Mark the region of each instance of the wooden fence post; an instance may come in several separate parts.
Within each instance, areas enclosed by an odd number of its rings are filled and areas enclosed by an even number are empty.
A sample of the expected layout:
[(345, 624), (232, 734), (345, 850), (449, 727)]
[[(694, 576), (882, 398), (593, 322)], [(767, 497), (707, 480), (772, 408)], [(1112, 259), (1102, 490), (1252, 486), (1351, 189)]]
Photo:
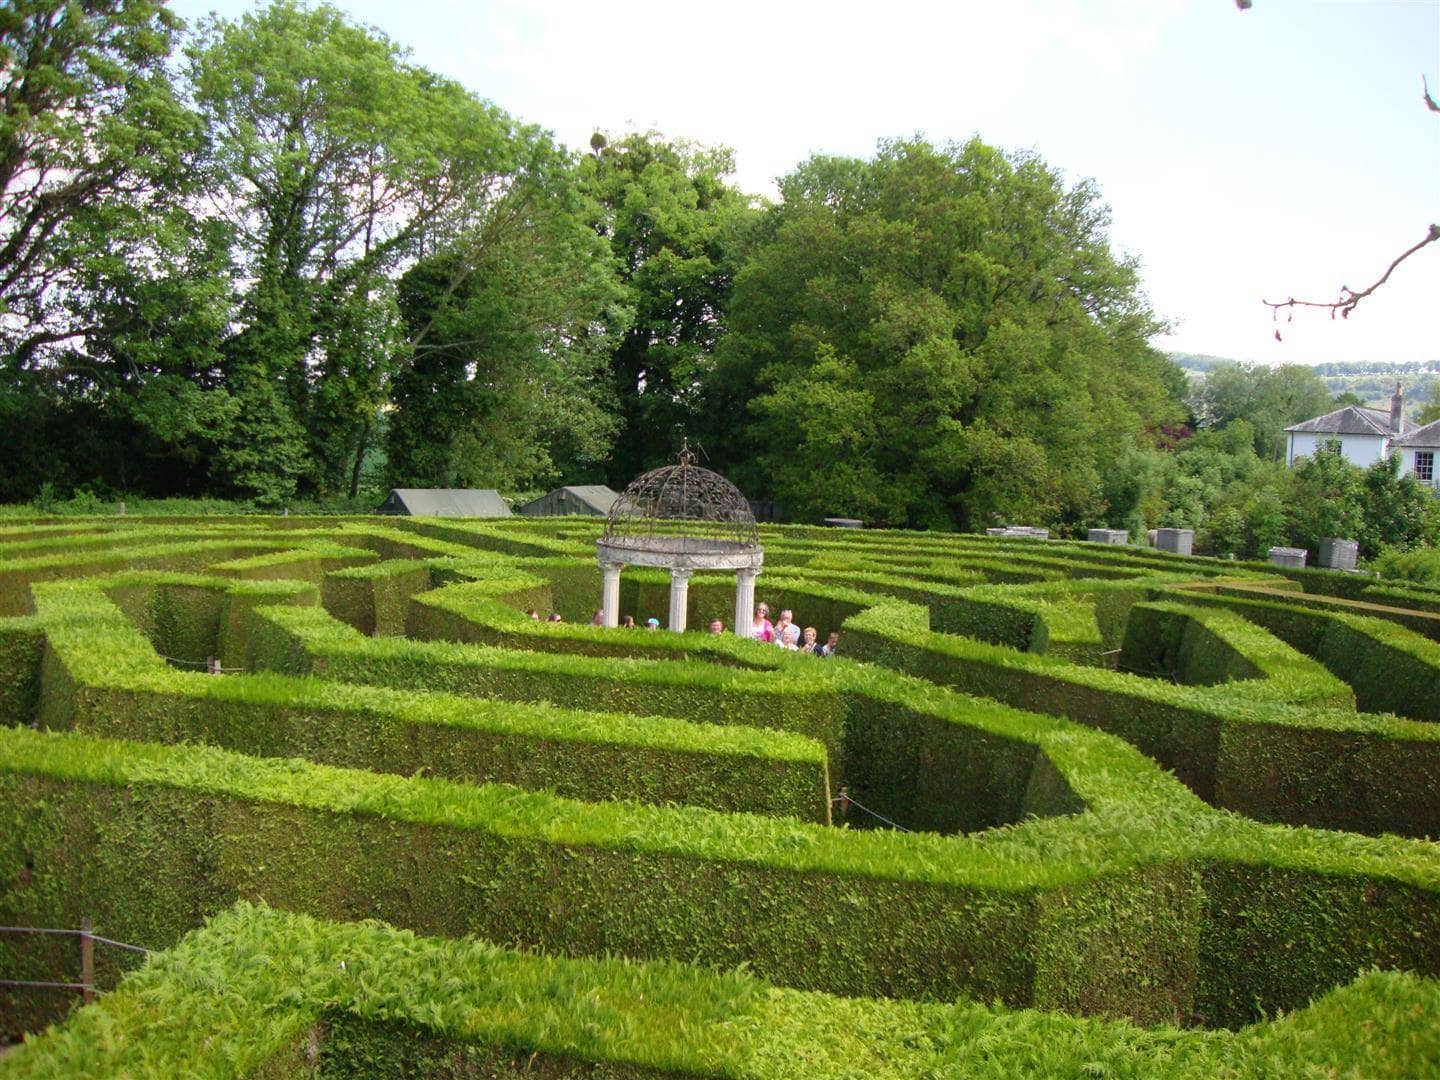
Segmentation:
[(91, 918), (82, 918), (80, 938), (81, 962), (81, 981), (83, 985), (83, 997), (86, 1004), (92, 1003), (95, 999), (94, 986), (94, 941), (91, 933), (93, 928)]

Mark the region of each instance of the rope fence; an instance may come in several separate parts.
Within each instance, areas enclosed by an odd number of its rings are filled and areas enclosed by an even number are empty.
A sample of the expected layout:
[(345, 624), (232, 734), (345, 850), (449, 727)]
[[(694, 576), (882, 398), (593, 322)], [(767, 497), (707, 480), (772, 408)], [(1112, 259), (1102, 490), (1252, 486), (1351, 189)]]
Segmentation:
[(83, 919), (80, 929), (0, 926), (0, 933), (20, 935), (54, 935), (78, 937), (80, 946), (81, 982), (41, 980), (31, 980), (0, 978), (0, 987), (48, 989), (60, 989), (81, 992), (86, 1003), (93, 1001), (96, 995), (104, 992), (97, 989), (94, 984), (94, 945), (98, 943), (110, 947), (147, 955), (151, 951), (145, 947), (113, 940), (93, 933), (91, 919)]
[(166, 656), (157, 653), (161, 659), (176, 665), (203, 668), (209, 674), (215, 675), (233, 673), (243, 673), (245, 668), (225, 668), (220, 666), (219, 658), (210, 657), (203, 661), (188, 660)]
[(840, 795), (830, 801), (832, 805), (839, 804), (843, 812), (846, 808), (853, 806), (872, 817), (897, 830), (908, 833), (913, 831), (874, 811), (855, 800), (842, 787)]

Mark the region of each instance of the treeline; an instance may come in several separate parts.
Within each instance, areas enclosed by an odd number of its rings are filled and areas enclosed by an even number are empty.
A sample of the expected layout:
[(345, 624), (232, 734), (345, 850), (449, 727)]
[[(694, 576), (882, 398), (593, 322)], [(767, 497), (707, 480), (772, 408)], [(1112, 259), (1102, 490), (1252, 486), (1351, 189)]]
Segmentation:
[(23, 0), (0, 11), (4, 108), (0, 266), (4, 359), (0, 391), (0, 500), (31, 500), (40, 490), (226, 497), (271, 504), (349, 496), (383, 485), (535, 488), (556, 481), (620, 483), (671, 458), (684, 434), (755, 496), (779, 499), (794, 519), (839, 511), (904, 525), (970, 526), (1004, 515), (1077, 523), (1099, 515), (1101, 480), (1123, 452), (1182, 414), (1180, 374), (1146, 343), (1158, 325), (1138, 291), (1135, 267), (1109, 250), (1105, 209), (1088, 183), (1069, 185), (1034, 155), (908, 140), (885, 143), (872, 160), (812, 158), (785, 179), (781, 203), (762, 206), (730, 184), (731, 155), (650, 134), (599, 136), (577, 154), (450, 80), (409, 62), (400, 47), (329, 8), (278, 2), (234, 21), (212, 19), (188, 30), (157, 0), (86, 4)]
[(1314, 365), (1315, 369), (1322, 377), (1337, 376), (1372, 375), (1387, 377), (1393, 380), (1396, 377), (1440, 373), (1440, 359), (1430, 361), (1392, 362), (1328, 362)]
[[(783, 179), (778, 203), (762, 203), (732, 186), (732, 154), (649, 133), (596, 134), (587, 148), (571, 150), (453, 81), (412, 63), (399, 46), (330, 7), (278, 1), (242, 17), (185, 27), (159, 0), (19, 0), (0, 9), (0, 354), (0, 501), (178, 497), (240, 500), (262, 507), (375, 502), (384, 487), (477, 486), (530, 491), (558, 482), (623, 484), (673, 456), (685, 436), (752, 497), (778, 501), (790, 521), (840, 513), (890, 525), (973, 529), (1005, 519), (1072, 529), (1187, 516), (1191, 503), (1154, 476), (1191, 432), (1228, 422), (1190, 402), (1184, 372), (1148, 343), (1162, 326), (1140, 290), (1136, 263), (1111, 251), (1107, 211), (1090, 182), (1068, 183), (1035, 154), (907, 139), (883, 142), (870, 160), (813, 156)], [(1313, 414), (1283, 394), (1250, 420), (1257, 459), (1268, 461), (1276, 427)]]
[[(1366, 560), (1440, 542), (1440, 502), (1429, 487), (1399, 473), (1399, 454), (1363, 469), (1349, 463), (1337, 452), (1321, 452), (1286, 467), (1286, 426), (1360, 400), (1333, 397), (1314, 368), (1249, 366), (1230, 363), (1212, 368), (1206, 378), (1195, 383), (1188, 398), (1189, 424), (1176, 431), (1170, 447), (1134, 447), (1123, 458), (1105, 495), (1114, 523), (1135, 531), (1162, 526), (1195, 529), (1196, 553), (1264, 559), (1272, 546), (1307, 547), (1314, 562), (1324, 537), (1356, 539)], [(1406, 413), (1419, 423), (1440, 418), (1440, 404)], [(1427, 562), (1411, 576), (1428, 576), (1434, 563)]]
[[(1321, 363), (1308, 367), (1318, 375), (1331, 394), (1341, 398), (1352, 394), (1356, 402), (1388, 402), (1398, 382), (1403, 387), (1406, 400), (1413, 408), (1440, 402), (1440, 361), (1418, 362), (1355, 362)], [(1201, 379), (1214, 369), (1233, 369), (1239, 366), (1236, 361), (1220, 357), (1171, 351), (1166, 355), (1185, 371)]]

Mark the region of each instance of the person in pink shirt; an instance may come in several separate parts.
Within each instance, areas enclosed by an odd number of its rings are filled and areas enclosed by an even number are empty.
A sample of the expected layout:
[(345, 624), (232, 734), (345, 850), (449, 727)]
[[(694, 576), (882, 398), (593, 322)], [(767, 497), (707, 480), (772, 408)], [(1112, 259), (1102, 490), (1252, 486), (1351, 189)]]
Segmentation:
[(754, 639), (768, 643), (773, 643), (775, 639), (773, 626), (768, 617), (769, 613), (768, 605), (762, 602), (757, 608), (755, 617), (753, 621), (751, 635)]

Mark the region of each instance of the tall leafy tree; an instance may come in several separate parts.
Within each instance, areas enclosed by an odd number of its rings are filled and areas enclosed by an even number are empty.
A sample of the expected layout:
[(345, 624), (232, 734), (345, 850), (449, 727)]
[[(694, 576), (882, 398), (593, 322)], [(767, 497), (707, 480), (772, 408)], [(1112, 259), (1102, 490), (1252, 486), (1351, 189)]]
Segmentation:
[(1431, 531), (1432, 520), (1440, 517), (1435, 510), (1433, 493), (1411, 474), (1400, 475), (1401, 454), (1396, 450), (1390, 457), (1374, 462), (1364, 470), (1361, 485), (1361, 510), (1358, 536), (1362, 556), (1373, 559), (1385, 548), (1404, 550), (1424, 543)]
[(1272, 459), (1284, 459), (1286, 438), (1284, 427), (1326, 413), (1337, 407), (1323, 380), (1313, 369), (1297, 365), (1266, 366), (1227, 364), (1213, 366), (1196, 385), (1191, 395), (1191, 406), (1200, 425), (1205, 428), (1217, 428), (1238, 420), (1247, 421), (1253, 429), (1256, 453)]
[(618, 340), (609, 361), (609, 377), (619, 412), (619, 426), (608, 469), (610, 482), (622, 486), (637, 474), (671, 457), (683, 434), (699, 430), (699, 388), (710, 372), (744, 239), (756, 214), (750, 199), (726, 181), (735, 166), (731, 150), (704, 147), (651, 133), (632, 133), (614, 141), (599, 132), (592, 140), (592, 153), (580, 162), (581, 184), (600, 206), (596, 229), (610, 243), (633, 318), (627, 331)]
[(537, 140), (528, 166), (492, 208), (484, 224), (416, 263), (400, 281), (398, 297), (409, 357), (394, 379), (394, 405), (387, 440), (389, 482), (397, 486), (528, 488), (558, 479), (598, 480), (617, 427), (604, 366), (629, 319), (607, 246), (591, 227), (595, 208), (576, 188), (567, 162), (545, 140)]
[(41, 482), (155, 490), (199, 490), (206, 480), (205, 438), (227, 424), (227, 396), (215, 386), (216, 342), (227, 314), (219, 282), (227, 279), (224, 246), (187, 212), (184, 201), (192, 189), (194, 157), (201, 144), (198, 120), (176, 97), (165, 62), (178, 39), (180, 21), (161, 4), (150, 0), (67, 3), (19, 0), (0, 9), (0, 332), (0, 395), (14, 395), (5, 432), (19, 440), (6, 481), (6, 496), (29, 497)]
[(226, 477), (234, 487), (278, 500), (300, 484), (319, 494), (354, 488), (377, 410), (384, 400), (402, 332), (390, 278), (427, 248), (460, 231), (513, 172), (514, 124), (500, 111), (408, 60), (397, 46), (375, 31), (355, 25), (335, 8), (280, 0), (234, 22), (209, 19), (188, 48), (187, 83), (209, 140), (203, 202), (230, 231), (238, 281), (233, 332), (224, 346), (227, 384), (241, 406), (226, 460), (235, 460)]
[[(1146, 343), (1158, 326), (1138, 289), (1135, 266), (1110, 252), (1106, 212), (1091, 184), (1066, 185), (1034, 155), (1007, 155), (980, 142), (938, 147), (916, 139), (884, 143), (873, 160), (814, 157), (781, 182), (784, 202), (770, 214), (762, 241), (737, 278), (726, 337), (707, 388), (705, 413), (725, 425), (749, 416), (745, 437), (726, 446), (725, 465), (753, 491), (774, 494), (795, 518), (855, 510), (888, 522), (931, 527), (974, 527), (1001, 518), (1075, 524), (1103, 514), (1102, 477), (1122, 452), (1154, 426), (1178, 416), (1171, 365)], [(852, 431), (854, 438), (836, 439), (829, 429)]]
[(75, 267), (102, 253), (92, 247), (95, 224), (123, 225), (173, 191), (178, 164), (193, 141), (194, 125), (173, 94), (165, 67), (181, 23), (159, 0), (12, 0), (0, 8), (0, 314), (0, 336), (12, 363), (25, 364), (50, 345), (75, 339), (95, 327), (76, 323), (72, 300)]

